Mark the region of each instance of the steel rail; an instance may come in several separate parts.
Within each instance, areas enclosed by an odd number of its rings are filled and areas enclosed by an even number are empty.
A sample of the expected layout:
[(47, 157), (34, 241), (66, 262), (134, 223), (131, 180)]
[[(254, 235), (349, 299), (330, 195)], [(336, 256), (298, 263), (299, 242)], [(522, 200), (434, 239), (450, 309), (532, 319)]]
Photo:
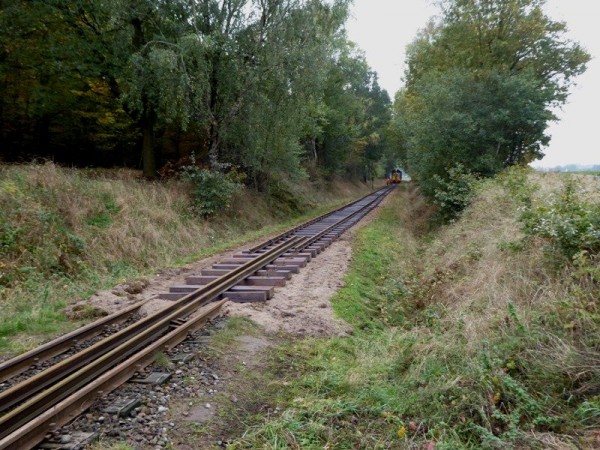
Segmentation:
[(375, 203), (381, 200), (384, 195), (391, 191), (387, 186), (382, 189), (378, 191), (379, 195), (373, 199), (373, 200), (354, 212), (340, 220), (334, 223), (306, 241), (300, 246), (300, 249), (305, 249), (316, 242), (324, 236), (363, 211)]
[(127, 381), (132, 376), (142, 368), (152, 363), (156, 352), (171, 349), (186, 338), (189, 333), (198, 329), (211, 318), (215, 316), (227, 298), (210, 305), (207, 310), (178, 327), (131, 357), (91, 382), (75, 393), (69, 396), (11, 433), (0, 439), (0, 450), (11, 449), (30, 449), (43, 440), (47, 433), (69, 422), (91, 406), (97, 396), (108, 393)]
[[(141, 301), (123, 310), (86, 325), (65, 335), (59, 337), (25, 353), (0, 363), (0, 383), (23, 372), (33, 366), (60, 354), (66, 351), (78, 342), (88, 339), (100, 333), (103, 327), (124, 321), (136, 312), (145, 301)], [(245, 251), (251, 253), (280, 241), (296, 232), (328, 217), (363, 200), (374, 193), (371, 193), (363, 197), (305, 222)]]
[[(362, 212), (366, 215), (391, 189), (387, 187), (376, 192), (372, 200), (324, 228), (312, 237), (290, 236), (295, 232), (325, 219), (374, 195), (373, 193), (289, 230), (253, 249), (262, 249), (287, 238), (285, 241), (259, 254), (233, 270), (188, 294), (162, 310), (141, 320), (24, 381), (0, 393), (0, 412), (18, 404), (0, 418), (0, 449), (13, 448), (8, 446), (18, 443), (19, 447), (33, 445), (42, 439), (46, 431), (42, 434), (31, 424), (41, 422), (47, 430), (58, 423), (63, 424), (75, 417), (77, 413), (61, 409), (65, 405), (71, 405), (78, 400), (82, 402), (76, 410), (85, 410), (96, 396), (103, 392), (90, 391), (90, 386), (96, 386), (120, 367), (120, 373), (131, 373), (127, 376), (121, 375), (117, 377), (123, 384), (140, 366), (132, 368), (133, 360), (153, 361), (148, 351), (177, 331), (186, 327), (188, 323), (181, 324), (179, 320), (191, 316), (196, 309), (217, 298), (229, 289), (279, 257), (300, 252), (350, 221)], [(358, 221), (354, 219), (342, 232)], [(168, 331), (176, 325), (176, 331)], [(50, 423), (55, 416), (60, 418)]]
[(123, 322), (136, 313), (145, 301), (141, 301), (134, 304), (121, 311), (114, 313), (57, 338), (27, 352), (6, 361), (0, 364), (0, 383), (23, 372), (32, 366), (62, 353), (70, 348), (77, 343), (95, 336), (100, 333), (104, 327), (113, 324)]
[[(363, 200), (373, 194), (373, 192), (362, 197), (312, 219), (305, 222), (277, 235), (262, 243), (248, 249), (244, 252), (253, 253), (267, 246), (275, 243), (283, 239), (292, 235), (297, 231), (324, 219), (334, 214)], [(389, 190), (389, 186), (385, 186), (377, 191), (378, 192)]]
[[(135, 328), (136, 334), (126, 333), (128, 339), (115, 340), (116, 345), (112, 345), (109, 352), (96, 353), (100, 345), (94, 345), (14, 387), (12, 394), (20, 394), (19, 399), (30, 398), (0, 418), (0, 439), (43, 412), (94, 379), (102, 370), (106, 371), (130, 355), (148, 345), (166, 332), (174, 320), (185, 317), (201, 306), (215, 299), (221, 294), (262, 265), (266, 264), (305, 239), (293, 238), (264, 255), (248, 262), (246, 270), (234, 269), (235, 275), (226, 275), (203, 287), (187, 295), (172, 305), (143, 320), (132, 325), (123, 331)], [(48, 389), (32, 397), (32, 392), (37, 394), (41, 389), (38, 384), (30, 383), (34, 379)], [(52, 383), (46, 381), (46, 372), (51, 373)], [(7, 396), (14, 406), (15, 395)], [(76, 372), (72, 370), (73, 361), (77, 362)], [(82, 353), (86, 353), (85, 358), (76, 358)], [(66, 377), (62, 374), (61, 370), (69, 371)], [(145, 322), (142, 327), (139, 322)], [(80, 362), (85, 361), (85, 365)]]
[[(145, 328), (157, 322), (162, 322), (161, 317), (174, 311), (185, 310), (185, 306), (197, 298), (201, 297), (207, 302), (211, 300), (203, 298), (205, 294), (210, 294), (219, 289), (223, 292), (271, 261), (287, 251), (295, 245), (302, 241), (298, 238), (293, 238), (272, 249), (259, 257), (251, 260), (229, 273), (194, 291), (155, 314), (142, 319), (99, 342), (70, 357), (63, 360), (28, 379), (0, 393), (0, 412), (8, 409), (73, 372), (98, 358), (98, 356), (110, 351), (133, 336), (139, 333)], [(0, 430), (2, 430), (4, 415), (0, 420)]]

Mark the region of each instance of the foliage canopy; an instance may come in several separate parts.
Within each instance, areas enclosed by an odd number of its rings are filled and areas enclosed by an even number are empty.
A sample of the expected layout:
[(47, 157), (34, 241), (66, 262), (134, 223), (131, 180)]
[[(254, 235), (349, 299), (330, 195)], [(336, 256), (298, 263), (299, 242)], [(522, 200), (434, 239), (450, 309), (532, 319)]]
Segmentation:
[[(6, 160), (24, 160), (33, 156), (50, 157), (59, 162), (86, 165), (138, 165), (142, 160), (145, 174), (151, 178), (164, 163), (183, 163), (195, 152), (200, 165), (217, 172), (231, 164), (238, 166), (258, 188), (267, 187), (273, 176), (304, 177), (306, 161), (329, 173), (360, 169), (373, 158), (373, 148), (386, 125), (390, 99), (377, 85), (375, 75), (346, 37), (343, 26), (348, 14), (348, 0), (186, 0), (175, 2), (143, 0), (72, 1), (60, 0), (27, 1), (7, 0), (0, 7), (0, 81), (5, 88), (0, 92), (0, 140)], [(377, 112), (379, 120), (370, 119)]]
[(480, 176), (491, 176), (508, 166), (528, 163), (543, 156), (542, 147), (550, 141), (545, 132), (550, 121), (555, 119), (551, 109), (564, 103), (576, 76), (583, 72), (590, 57), (581, 46), (565, 38), (566, 24), (552, 20), (543, 13), (544, 0), (446, 0), (441, 3), (442, 9), (441, 19), (428, 25), (408, 48), (406, 79), (406, 87), (396, 94), (392, 132), (399, 145), (400, 153), (414, 177), (420, 181), (426, 194), (434, 198), (442, 180), (449, 180), (451, 168), (459, 164), (469, 171)]

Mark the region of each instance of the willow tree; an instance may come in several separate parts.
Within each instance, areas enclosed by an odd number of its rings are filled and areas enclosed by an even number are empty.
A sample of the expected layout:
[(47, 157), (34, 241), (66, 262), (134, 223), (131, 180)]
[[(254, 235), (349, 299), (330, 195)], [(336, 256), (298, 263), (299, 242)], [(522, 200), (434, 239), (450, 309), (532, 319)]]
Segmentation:
[(239, 114), (233, 122), (226, 139), (229, 152), (233, 150), (239, 163), (248, 169), (249, 173), (259, 187), (269, 181), (270, 175), (280, 172), (290, 176), (302, 176), (301, 161), (305, 154), (301, 142), (307, 130), (313, 128), (316, 120), (312, 106), (321, 101), (328, 71), (336, 48), (334, 41), (335, 35), (341, 32), (341, 27), (347, 15), (346, 2), (333, 2), (328, 5), (324, 2), (289, 2), (287, 7), (280, 10), (273, 8), (272, 14), (280, 14), (267, 22), (271, 24), (267, 31), (261, 33), (262, 19), (251, 32), (259, 33), (261, 44), (257, 47), (250, 70), (254, 88), (247, 92)]
[(152, 14), (153, 38), (146, 27), (135, 52), (129, 59), (129, 69), (123, 96), (130, 108), (142, 117), (152, 114), (153, 120), (193, 127), (204, 143), (199, 153), (206, 155), (211, 170), (219, 170), (232, 163), (242, 166), (253, 177), (279, 169), (289, 174), (299, 171), (299, 143), (303, 123), (309, 119), (305, 105), (308, 97), (320, 94), (324, 68), (334, 50), (330, 39), (341, 29), (347, 14), (347, 1), (341, 0), (328, 3), (314, 0), (215, 0), (195, 1), (189, 0), (173, 5), (169, 2), (161, 3)]

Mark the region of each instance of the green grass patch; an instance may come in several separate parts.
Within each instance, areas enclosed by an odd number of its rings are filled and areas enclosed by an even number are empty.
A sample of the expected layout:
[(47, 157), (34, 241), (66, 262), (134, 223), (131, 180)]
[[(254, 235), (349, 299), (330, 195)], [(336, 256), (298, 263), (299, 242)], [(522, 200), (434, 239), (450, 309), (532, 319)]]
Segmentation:
[(406, 266), (412, 258), (416, 250), (415, 239), (407, 229), (400, 224), (408, 207), (408, 196), (398, 195), (392, 199), (391, 205), (383, 209), (377, 219), (368, 226), (358, 231), (354, 247), (351, 266), (344, 279), (345, 283), (344, 288), (339, 291), (332, 301), (336, 314), (354, 326), (355, 330), (370, 330), (383, 329), (386, 325), (402, 323), (404, 315), (397, 307), (398, 299), (406, 294), (406, 281), (402, 277), (406, 276)]
[(225, 350), (235, 342), (236, 338), (243, 336), (255, 336), (259, 334), (259, 328), (257, 324), (244, 317), (239, 316), (229, 317), (223, 328), (218, 330), (212, 342), (211, 349), (219, 352)]

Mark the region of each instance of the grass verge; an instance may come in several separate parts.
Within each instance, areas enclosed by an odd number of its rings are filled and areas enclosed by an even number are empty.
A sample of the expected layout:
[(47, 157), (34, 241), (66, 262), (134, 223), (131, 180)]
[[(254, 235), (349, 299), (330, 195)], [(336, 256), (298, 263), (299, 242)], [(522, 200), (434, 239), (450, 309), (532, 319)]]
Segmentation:
[[(474, 202), (457, 222), (423, 236), (415, 232), (414, 224), (406, 220), (420, 209), (413, 193), (399, 192), (377, 219), (358, 233), (353, 260), (345, 285), (333, 302), (337, 313), (354, 325), (354, 336), (325, 339), (309, 339), (290, 344), (285, 350), (296, 366), (293, 375), (280, 382), (281, 415), (252, 428), (230, 448), (301, 449), (333, 448), (340, 449), (538, 449), (598, 448), (600, 440), (600, 366), (600, 333), (598, 259), (586, 252), (583, 264), (579, 259), (560, 263), (545, 256), (554, 249), (548, 236), (523, 234), (523, 210), (529, 208), (541, 214), (553, 214), (552, 200), (544, 192), (555, 190), (564, 180), (551, 177), (533, 177), (533, 184), (522, 173), (514, 172), (480, 184)], [(586, 208), (598, 208), (597, 203), (584, 202)]]

